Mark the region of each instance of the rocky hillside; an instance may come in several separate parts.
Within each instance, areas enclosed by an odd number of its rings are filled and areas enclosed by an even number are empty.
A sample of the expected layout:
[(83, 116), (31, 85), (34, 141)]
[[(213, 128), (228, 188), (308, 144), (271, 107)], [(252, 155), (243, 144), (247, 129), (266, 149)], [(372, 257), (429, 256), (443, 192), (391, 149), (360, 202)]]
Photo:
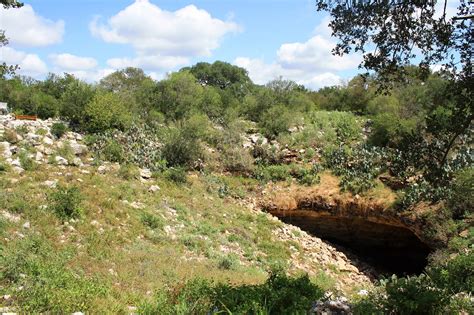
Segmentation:
[(0, 228), (2, 248), (0, 290), (2, 311), (20, 311), (31, 312), (47, 309), (54, 312), (134, 312), (139, 305), (155, 298), (164, 287), (198, 277), (235, 283), (259, 283), (264, 280), (269, 269), (281, 266), (293, 274), (308, 273), (313, 282), (337, 295), (356, 295), (361, 290), (371, 286), (371, 268), (348, 256), (326, 242), (261, 211), (258, 201), (265, 190), (255, 179), (206, 173), (189, 173), (184, 183), (180, 183), (172, 176), (120, 163), (99, 162), (85, 144), (83, 135), (66, 131), (61, 137), (53, 136), (55, 120), (20, 121), (8, 116), (0, 116), (0, 166)]

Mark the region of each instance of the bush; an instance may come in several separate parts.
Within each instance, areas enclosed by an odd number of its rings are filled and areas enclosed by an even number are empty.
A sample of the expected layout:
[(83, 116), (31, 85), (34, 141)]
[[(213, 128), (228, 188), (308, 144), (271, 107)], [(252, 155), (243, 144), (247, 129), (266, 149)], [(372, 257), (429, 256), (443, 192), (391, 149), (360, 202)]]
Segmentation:
[(246, 314), (308, 314), (314, 302), (322, 297), (324, 292), (310, 281), (308, 276), (304, 276), (293, 278), (287, 276), (281, 272), (272, 272), (270, 276), (265, 283), (256, 285), (248, 285), (234, 286), (230, 284), (215, 284), (202, 280), (194, 280), (168, 293), (159, 294), (154, 305), (146, 304), (141, 307), (139, 311), (146, 314), (160, 313), (165, 314), (174, 314), (178, 313), (191, 314), (211, 314), (223, 313)]
[(166, 161), (168, 167), (177, 167), (194, 168), (199, 160), (202, 156), (202, 150), (197, 138), (190, 133), (183, 131), (185, 130), (172, 129), (169, 134), (162, 149), (162, 156)]
[(66, 131), (67, 129), (66, 125), (65, 125), (62, 123), (54, 123), (51, 127), (51, 131), (52, 135), (53, 135), (58, 139), (62, 137)]
[(37, 164), (31, 157), (30, 159), (29, 153), (26, 151), (22, 151), (19, 155), (19, 159), (21, 166), (24, 170), (31, 171), (37, 169), (38, 165)]
[(141, 222), (146, 226), (152, 229), (163, 228), (164, 224), (164, 222), (162, 218), (152, 214), (146, 213), (144, 213), (141, 217)]
[(186, 172), (184, 168), (178, 168), (180, 167), (176, 168), (170, 168), (165, 171), (164, 174), (167, 179), (174, 182), (178, 184), (183, 184), (187, 183), (187, 176)]
[(132, 116), (127, 106), (120, 96), (109, 91), (108, 93), (97, 93), (91, 102), (87, 104), (85, 111), (87, 119), (86, 123), (86, 127), (88, 131), (93, 133), (102, 132), (109, 129), (117, 129), (124, 130), (130, 127), (132, 122)]
[(270, 165), (268, 166), (260, 166), (256, 169), (254, 174), (255, 178), (261, 181), (265, 182), (272, 181), (274, 182), (287, 180), (291, 178), (290, 169), (289, 165)]
[(315, 164), (309, 169), (305, 167), (294, 167), (291, 171), (292, 176), (297, 179), (298, 183), (303, 184), (301, 185), (311, 186), (319, 183), (320, 182), (320, 178), (318, 174), (322, 169), (322, 168), (319, 164)]
[(66, 220), (73, 218), (77, 218), (81, 216), (82, 212), (81, 203), (83, 198), (78, 187), (74, 186), (70, 187), (66, 187), (61, 185), (57, 185), (59, 186), (49, 195), (50, 207), (59, 218)]
[(64, 251), (50, 243), (45, 237), (33, 235), (20, 241), (10, 242), (8, 246), (4, 247), (0, 256), (0, 281), (10, 285), (2, 288), (2, 292), (16, 296), (12, 300), (14, 309), (19, 309), (22, 313), (35, 314), (45, 313), (60, 314), (70, 314), (79, 310), (88, 313), (93, 307), (95, 300), (106, 296), (108, 289), (107, 285), (95, 278), (89, 278), (77, 270), (71, 270), (68, 266), (71, 259), (71, 250)]
[(292, 121), (292, 115), (289, 111), (285, 106), (280, 105), (272, 107), (267, 111), (264, 114), (261, 118), (259, 124), (261, 128), (264, 135), (272, 139), (278, 136), (280, 133), (287, 132), (290, 125)]
[(254, 160), (250, 153), (247, 150), (240, 147), (241, 146), (237, 147), (228, 147), (224, 149), (221, 155), (221, 159), (225, 170), (232, 172), (237, 172), (241, 173), (248, 174), (252, 173), (254, 166)]
[(106, 161), (115, 162), (121, 163), (125, 161), (125, 156), (124, 151), (120, 143), (119, 144), (116, 140), (110, 139), (109, 139), (104, 147), (101, 152)]
[(346, 146), (341, 146), (335, 149), (327, 150), (324, 154), (324, 162), (325, 166), (333, 171), (335, 175), (342, 177), (340, 185), (342, 190), (349, 191), (355, 194), (363, 193), (375, 186), (375, 178), (386, 169), (388, 157), (388, 153), (383, 149), (375, 147), (361, 146), (351, 149)]
[(139, 176), (139, 171), (137, 167), (135, 165), (131, 164), (121, 164), (119, 169), (118, 172), (119, 177), (126, 180), (137, 179)]

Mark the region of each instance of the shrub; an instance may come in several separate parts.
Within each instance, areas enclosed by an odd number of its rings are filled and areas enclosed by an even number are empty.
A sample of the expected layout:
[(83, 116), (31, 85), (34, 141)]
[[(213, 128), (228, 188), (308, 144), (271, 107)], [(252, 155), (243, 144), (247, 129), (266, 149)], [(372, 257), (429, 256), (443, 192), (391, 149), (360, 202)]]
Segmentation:
[(261, 118), (259, 124), (261, 128), (264, 135), (272, 139), (278, 136), (279, 134), (287, 131), (292, 121), (292, 115), (286, 107), (281, 105), (280, 105), (269, 108), (271, 109), (267, 110)]
[(126, 180), (137, 179), (139, 176), (139, 171), (137, 167), (135, 165), (131, 164), (121, 164), (119, 169), (118, 172), (118, 176)]
[(228, 270), (235, 270), (239, 265), (239, 261), (238, 257), (234, 254), (228, 254), (230, 255), (223, 256), (219, 258), (218, 263), (218, 267), (219, 269)]
[(31, 157), (30, 159), (29, 153), (26, 151), (22, 151), (19, 155), (19, 159), (21, 166), (24, 170), (31, 171), (37, 169), (38, 165), (37, 164)]
[(66, 131), (67, 129), (66, 125), (65, 125), (62, 123), (54, 123), (51, 127), (51, 133), (58, 139), (62, 137)]
[(254, 167), (254, 160), (250, 153), (247, 150), (240, 147), (241, 146), (237, 147), (228, 147), (224, 149), (221, 155), (222, 164), (227, 171), (233, 172), (237, 172), (246, 174), (250, 174)]
[(272, 181), (274, 182), (279, 181), (283, 181), (287, 180), (291, 178), (290, 170), (289, 166), (285, 165), (271, 165), (267, 166), (259, 166), (255, 171), (255, 175), (254, 173), (255, 178), (264, 182)]
[(164, 224), (164, 222), (162, 218), (152, 214), (146, 213), (144, 213), (141, 217), (141, 222), (146, 226), (152, 229), (163, 228)]
[(83, 198), (78, 187), (74, 186), (70, 187), (66, 187), (59, 184), (55, 190), (49, 194), (50, 207), (60, 219), (67, 220), (73, 218), (77, 218), (81, 216), (82, 212), (81, 203)]
[(303, 167), (293, 166), (293, 168), (291, 171), (292, 176), (297, 179), (298, 183), (302, 184), (303, 185), (309, 186), (317, 184), (320, 182), (320, 178), (318, 174), (321, 170), (321, 166), (318, 164), (314, 164), (310, 169)]
[(197, 139), (191, 133), (185, 132), (182, 130), (172, 129), (169, 134), (162, 149), (162, 156), (166, 161), (167, 165), (171, 167), (180, 167), (193, 168), (197, 165), (195, 165), (202, 156), (202, 152), (201, 147)]
[(324, 292), (310, 281), (308, 276), (304, 276), (292, 278), (281, 272), (272, 272), (266, 282), (262, 284), (234, 286), (230, 284), (216, 284), (203, 280), (194, 280), (168, 293), (160, 293), (154, 305), (146, 304), (141, 307), (140, 312), (150, 314), (154, 313), (171, 314), (181, 313), (192, 314), (228, 313), (243, 314), (308, 314), (313, 303), (322, 297)]
[(132, 116), (127, 106), (120, 96), (110, 92), (105, 93), (97, 93), (90, 103), (85, 107), (85, 111), (87, 119), (86, 126), (87, 130), (93, 133), (102, 132), (106, 130), (116, 128), (122, 130), (129, 128), (132, 122)]
[(64, 141), (61, 146), (61, 147), (58, 148), (57, 152), (60, 156), (64, 158), (70, 163), (74, 159), (75, 155), (73, 150), (69, 141)]
[(109, 139), (106, 143), (104, 147), (101, 152), (103, 156), (107, 161), (120, 163), (124, 161), (125, 160), (124, 151), (120, 143), (113, 139)]
[(325, 166), (333, 171), (335, 175), (342, 177), (340, 185), (342, 190), (346, 190), (355, 194), (359, 194), (367, 191), (375, 186), (375, 178), (385, 170), (387, 162), (387, 154), (386, 150), (377, 147), (361, 146), (351, 149), (346, 146), (341, 146), (335, 149), (327, 150), (324, 154), (324, 162)]
[(187, 177), (185, 169), (183, 168), (177, 167), (179, 168), (175, 168), (171, 167), (173, 168), (168, 168), (164, 173), (165, 177), (169, 180), (174, 182), (178, 184), (182, 184), (187, 183)]

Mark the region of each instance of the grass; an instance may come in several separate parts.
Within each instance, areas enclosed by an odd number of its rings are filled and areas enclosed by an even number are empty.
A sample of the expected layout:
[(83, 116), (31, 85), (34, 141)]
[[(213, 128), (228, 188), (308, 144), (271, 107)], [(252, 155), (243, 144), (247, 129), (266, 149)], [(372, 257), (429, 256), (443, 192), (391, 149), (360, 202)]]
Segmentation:
[[(144, 184), (134, 177), (124, 176), (120, 168), (101, 176), (95, 173), (83, 174), (76, 168), (68, 168), (67, 173), (52, 165), (41, 165), (27, 176), (20, 176), (7, 171), (0, 174), (0, 208), (20, 216), (20, 222), (0, 221), (0, 232), (11, 237), (1, 239), (2, 259), (7, 259), (0, 267), (0, 293), (12, 295), (11, 306), (30, 312), (124, 312), (131, 306), (144, 304), (157, 294), (183, 280), (199, 277), (220, 283), (232, 280), (233, 284), (258, 284), (265, 280), (271, 266), (288, 266), (291, 244), (275, 239), (272, 231), (282, 224), (271, 220), (265, 215), (250, 211), (237, 203), (245, 195), (256, 191), (258, 181), (239, 177), (220, 178), (227, 183), (230, 194), (223, 196), (215, 189), (210, 189), (207, 175), (190, 175), (186, 186), (160, 176)], [(58, 187), (76, 187), (81, 196), (81, 217), (58, 216), (50, 209), (44, 208), (53, 189), (45, 189), (43, 181), (58, 179)], [(148, 193), (148, 186), (157, 184), (161, 189), (159, 194)], [(144, 208), (138, 209), (131, 206), (132, 202), (141, 202)], [(21, 285), (32, 289), (19, 293), (17, 287)], [(31, 229), (21, 228), (26, 221), (30, 222)], [(34, 276), (21, 277), (35, 269)], [(11, 178), (17, 178), (18, 182), (12, 185)], [(21, 233), (25, 238), (20, 238), (16, 232)], [(32, 248), (40, 250), (36, 255)]]

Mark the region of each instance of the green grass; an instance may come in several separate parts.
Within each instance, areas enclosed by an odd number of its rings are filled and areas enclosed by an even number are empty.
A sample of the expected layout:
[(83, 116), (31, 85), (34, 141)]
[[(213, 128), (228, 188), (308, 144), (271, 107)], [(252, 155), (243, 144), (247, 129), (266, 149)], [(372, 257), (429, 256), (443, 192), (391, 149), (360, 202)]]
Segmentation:
[[(0, 287), (1, 293), (12, 295), (11, 307), (29, 312), (65, 312), (118, 313), (127, 311), (128, 306), (137, 306), (152, 302), (155, 297), (181, 282), (198, 277), (226, 284), (230, 279), (234, 285), (263, 283), (271, 266), (289, 266), (291, 243), (278, 240), (273, 235), (273, 230), (282, 224), (238, 205), (239, 195), (247, 195), (257, 191), (258, 180), (239, 177), (218, 177), (227, 183), (230, 193), (222, 197), (217, 189), (209, 189), (209, 175), (188, 175), (188, 184), (182, 185), (160, 176), (144, 184), (134, 177), (123, 176), (120, 170), (113, 170), (105, 175), (95, 174), (91, 168), (91, 174), (83, 174), (76, 168), (69, 168), (70, 176), (50, 165), (41, 165), (29, 176), (19, 176), (10, 172), (0, 173), (0, 208), (20, 216), (20, 222), (0, 221), (0, 232), (11, 237), (0, 239)], [(58, 187), (76, 187), (80, 194), (80, 216), (59, 215), (49, 207), (45, 208), (50, 202), (55, 189), (45, 189), (43, 181), (58, 179)], [(67, 199), (62, 192), (56, 200), (62, 210), (75, 209), (76, 201)], [(148, 189), (151, 184), (161, 187), (160, 193), (149, 193)], [(130, 205), (134, 202), (140, 202), (144, 208), (136, 209)], [(30, 229), (21, 228), (26, 221), (30, 222)], [(29, 290), (17, 291), (21, 284)], [(18, 178), (18, 183), (12, 184), (10, 178)], [(25, 237), (17, 237), (16, 231), (21, 232)]]

